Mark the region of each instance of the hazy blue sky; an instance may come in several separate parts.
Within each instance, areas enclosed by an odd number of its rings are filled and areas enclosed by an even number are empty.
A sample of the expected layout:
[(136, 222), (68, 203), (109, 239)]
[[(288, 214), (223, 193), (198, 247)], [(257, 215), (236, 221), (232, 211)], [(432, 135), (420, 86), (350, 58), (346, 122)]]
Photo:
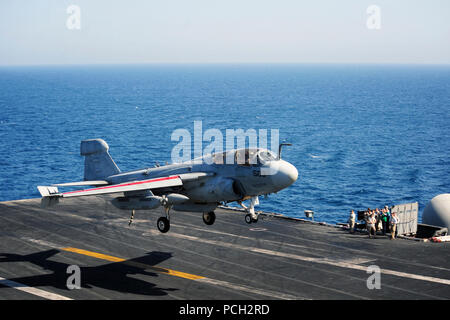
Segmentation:
[[(192, 63), (229, 62), (270, 62), (393, 63), (450, 63), (450, 1), (446, 0), (340, 0), (318, 0), (314, 1), (286, 0), (133, 0), (129, 1), (81, 0), (0, 0), (0, 65), (25, 64), (147, 63), (160, 62)], [(80, 8), (80, 30), (71, 30), (65, 25), (70, 15), (65, 11), (72, 3)], [(381, 29), (370, 29), (365, 25), (370, 15), (366, 11), (370, 5), (377, 5), (381, 10), (380, 19)]]

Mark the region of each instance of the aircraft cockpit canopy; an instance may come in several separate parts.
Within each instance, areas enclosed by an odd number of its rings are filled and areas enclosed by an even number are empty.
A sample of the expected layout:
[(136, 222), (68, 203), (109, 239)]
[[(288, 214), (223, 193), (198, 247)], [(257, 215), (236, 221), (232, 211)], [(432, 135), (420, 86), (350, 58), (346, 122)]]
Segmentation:
[(268, 150), (264, 149), (250, 148), (241, 149), (218, 153), (212, 155), (214, 164), (237, 164), (243, 166), (258, 166), (263, 165), (268, 162), (278, 160), (274, 153)]
[(268, 150), (264, 149), (260, 149), (258, 154), (258, 158), (264, 163), (266, 162), (278, 160), (277, 156), (272, 152)]

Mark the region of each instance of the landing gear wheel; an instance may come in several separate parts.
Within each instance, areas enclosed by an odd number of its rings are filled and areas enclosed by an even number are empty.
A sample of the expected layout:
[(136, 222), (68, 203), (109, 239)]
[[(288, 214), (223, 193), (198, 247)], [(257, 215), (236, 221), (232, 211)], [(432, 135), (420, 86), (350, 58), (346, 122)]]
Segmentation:
[(254, 223), (258, 222), (258, 216), (257, 218), (253, 218), (251, 214), (246, 214), (245, 217), (245, 222), (248, 224)]
[(160, 217), (157, 221), (157, 227), (160, 232), (165, 233), (169, 231), (170, 227), (170, 221), (165, 217)]
[(210, 225), (214, 224), (216, 217), (214, 211), (210, 211), (212, 212), (204, 212), (203, 215), (203, 220), (206, 225)]

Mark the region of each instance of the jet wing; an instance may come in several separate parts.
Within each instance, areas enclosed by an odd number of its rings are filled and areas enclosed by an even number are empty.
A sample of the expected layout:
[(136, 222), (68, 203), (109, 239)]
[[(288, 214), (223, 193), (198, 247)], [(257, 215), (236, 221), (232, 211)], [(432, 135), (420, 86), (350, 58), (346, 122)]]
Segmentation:
[(87, 181), (73, 182), (57, 184), (52, 184), (52, 186), (59, 186), (63, 187), (70, 186), (97, 186), (108, 185), (110, 184), (106, 181), (102, 180), (97, 180), (93, 181)]
[(58, 198), (61, 197), (63, 198), (74, 197), (96, 195), (124, 192), (147, 190), (166, 187), (180, 186), (183, 184), (181, 178), (177, 175), (174, 176), (162, 177), (151, 179), (124, 183), (93, 188), (88, 189), (71, 191), (62, 193), (59, 192), (56, 186), (38, 186), (38, 189), (42, 197), (54, 197)]

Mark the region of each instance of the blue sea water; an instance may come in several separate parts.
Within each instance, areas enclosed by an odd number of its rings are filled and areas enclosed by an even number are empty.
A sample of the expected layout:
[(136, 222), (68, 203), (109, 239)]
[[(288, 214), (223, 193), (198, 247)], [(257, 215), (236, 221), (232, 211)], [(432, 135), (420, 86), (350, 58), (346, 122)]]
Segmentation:
[(193, 133), (194, 120), (203, 120), (203, 131), (215, 127), (225, 133), (225, 129), (279, 129), (280, 139), (294, 144), (283, 151), (283, 157), (299, 169), (299, 179), (294, 185), (266, 199), (261, 198), (259, 209), (303, 217), (304, 209), (315, 210), (317, 220), (333, 223), (346, 221), (349, 210), (418, 201), (421, 214), (426, 204), (436, 195), (450, 192), (450, 66), (390, 65), (279, 65), (275, 64), (235, 65), (192, 65), (77, 66), (0, 67), (0, 201), (38, 197), (37, 185), (83, 180), (83, 159), (79, 154), (80, 140), (91, 138), (103, 138), (108, 142), (112, 156), (123, 172), (170, 161), (171, 149), (178, 143), (170, 140), (174, 129), (184, 128)]

